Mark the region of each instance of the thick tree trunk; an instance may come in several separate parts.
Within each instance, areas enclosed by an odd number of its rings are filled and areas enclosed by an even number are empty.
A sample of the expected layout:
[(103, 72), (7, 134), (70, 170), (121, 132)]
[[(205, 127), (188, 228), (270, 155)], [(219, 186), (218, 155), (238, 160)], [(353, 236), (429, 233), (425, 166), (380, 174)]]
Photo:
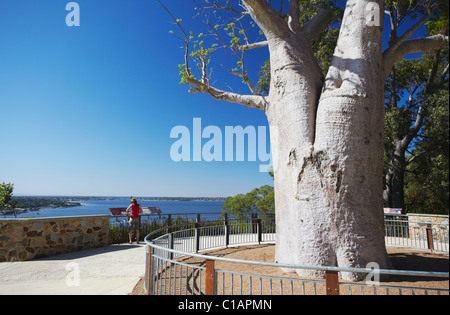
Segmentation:
[[(303, 232), (304, 225), (300, 224), (301, 217), (310, 217), (305, 213), (301, 215), (302, 211), (315, 211), (312, 204), (308, 204), (299, 199), (298, 182), (301, 168), (305, 160), (309, 158), (312, 152), (315, 133), (316, 110), (321, 88), (323, 83), (322, 75), (309, 45), (303, 45), (295, 39), (290, 41), (283, 41), (275, 45), (270, 45), (271, 59), (271, 92), (269, 98), (269, 105), (266, 110), (271, 132), (271, 142), (273, 157), (276, 213), (277, 235), (276, 258), (278, 262), (289, 263), (300, 263), (299, 258), (311, 252), (300, 248), (304, 242), (301, 238), (306, 237), (317, 238)], [(320, 226), (315, 226), (312, 232), (321, 233)], [(320, 188), (315, 192), (320, 193)]]
[[(183, 81), (195, 87), (189, 93), (205, 92), (216, 99), (260, 109), (266, 112), (270, 127), (274, 169), (277, 230), (276, 260), (281, 263), (351, 267), (364, 267), (371, 262), (378, 263), (380, 268), (390, 267), (384, 240), (382, 174), (384, 127), (384, 80), (395, 62), (409, 53), (442, 48), (449, 37), (438, 35), (420, 39), (408, 40), (416, 26), (399, 38), (383, 53), (382, 40), (384, 9), (384, 0), (347, 0), (338, 42), (328, 74), (324, 81), (310, 44), (326, 28), (330, 13), (323, 9), (302, 27), (299, 22), (300, 9), (298, 0), (289, 0), (288, 22), (271, 6), (270, 1), (256, 0), (241, 0), (246, 10), (241, 16), (249, 15), (264, 33), (267, 41), (239, 46), (240, 51), (268, 46), (270, 51), (271, 73), (270, 95), (266, 97), (257, 94), (253, 87), (249, 84), (250, 89), (254, 95), (242, 95), (217, 89), (207, 84), (209, 78), (204, 70), (200, 81), (192, 75), (189, 65), (189, 44), (191, 40), (178, 19), (171, 15), (183, 34), (186, 47)], [(357, 273), (344, 273), (342, 277), (352, 280), (360, 279), (365, 276)], [(225, 5), (216, 7), (237, 13), (229, 0)], [(323, 274), (307, 271), (307, 275), (318, 276)], [(208, 64), (203, 60), (203, 68)]]
[[(306, 49), (287, 45), (269, 45), (271, 52), (272, 76), (271, 91), (267, 113), (271, 130), (272, 147), (275, 152), (274, 161), (275, 194), (277, 222), (277, 239), (276, 260), (281, 263), (291, 263), (303, 265), (318, 265), (365, 268), (369, 262), (377, 262), (382, 269), (390, 266), (386, 252), (384, 239), (382, 178), (384, 109), (383, 96), (384, 79), (381, 67), (381, 28), (367, 29), (365, 17), (365, 1), (357, 0), (348, 5), (334, 59), (318, 103), (318, 73), (303, 53), (300, 60), (290, 60), (296, 51), (304, 53)], [(345, 272), (342, 277), (351, 280), (361, 279), (365, 275)], [(299, 273), (310, 276), (323, 276), (321, 272), (298, 270)]]
[[(277, 232), (276, 262), (306, 265), (317, 265), (365, 268), (369, 262), (376, 262), (383, 268), (390, 267), (385, 248), (384, 236), (382, 186), (383, 128), (374, 128), (383, 124), (383, 101), (347, 96), (336, 96), (320, 100), (317, 125), (318, 136), (313, 147), (307, 144), (298, 146), (299, 141), (284, 136), (287, 131), (289, 119), (282, 115), (272, 141), (273, 145), (278, 145), (278, 157), (274, 159)], [(356, 280), (365, 275), (344, 273), (343, 277), (349, 280)], [(323, 276), (323, 272), (297, 271), (301, 274), (309, 276)]]

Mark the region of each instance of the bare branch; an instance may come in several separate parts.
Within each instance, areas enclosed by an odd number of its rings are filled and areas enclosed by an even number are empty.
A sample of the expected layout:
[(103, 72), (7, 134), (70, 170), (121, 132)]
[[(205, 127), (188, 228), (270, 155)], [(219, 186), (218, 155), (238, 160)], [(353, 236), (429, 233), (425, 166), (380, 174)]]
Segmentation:
[(437, 6), (437, 2), (432, 5), (431, 6), (426, 8), (428, 10), (427, 11), (422, 18), (418, 21), (400, 37), (392, 41), (389, 48), (394, 50), (398, 48), (403, 42), (407, 41), (420, 26), (431, 16), (432, 12), (433, 9)]
[(322, 9), (311, 19), (302, 27), (301, 34), (306, 37), (306, 38), (310, 43), (317, 39), (320, 35), (320, 34), (324, 32), (328, 26), (331, 20), (331, 10)]
[[(430, 3), (425, 7), (426, 13), (412, 26), (401, 36), (399, 38), (397, 32), (400, 23), (405, 17), (394, 11), (388, 11), (391, 21), (391, 31), (389, 43), (389, 47), (383, 54), (385, 74), (388, 74), (395, 63), (409, 53), (420, 52), (424, 52), (441, 48), (441, 46), (435, 47), (437, 42), (432, 43), (433, 41), (439, 39), (434, 36), (416, 40), (409, 40), (416, 30), (427, 21), (427, 20), (432, 14), (438, 3)], [(412, 10), (412, 11), (416, 10), (419, 3), (412, 9), (412, 2), (410, 5), (407, 11)], [(430, 39), (429, 44), (425, 43)], [(427, 48), (426, 46), (431, 46), (431, 48)]]
[(301, 28), (300, 22), (300, 18), (299, 1), (297, 0), (289, 0), (289, 13), (288, 24), (289, 28), (293, 33), (297, 33), (300, 32)]
[(231, 2), (230, 1), (229, 6), (220, 5), (214, 0), (211, 1), (211, 5), (209, 6), (205, 6), (199, 3), (198, 1), (194, 0), (193, 1), (199, 9), (199, 13), (203, 10), (208, 10), (212, 9), (217, 10), (228, 10), (236, 14), (239, 14), (244, 16), (248, 14), (249, 13), (245, 11), (241, 11), (233, 7)]
[(442, 84), (446, 79), (448, 83), (448, 77), (447, 79), (445, 78), (449, 71), (449, 64), (447, 64), (446, 68), (444, 70), (440, 75), (440, 82), (437, 84)]
[(246, 84), (247, 84), (253, 95), (260, 95), (254, 86), (248, 78), (248, 76), (244, 73), (238, 73), (230, 71), (229, 73), (230, 73), (237, 76), (242, 78)]
[[(201, 92), (206, 93), (217, 99), (240, 104), (249, 107), (265, 110), (267, 102), (263, 96), (260, 96), (248, 78), (246, 73), (243, 53), (247, 49), (241, 49), (236, 45), (228, 45), (221, 37), (214, 26), (209, 21), (209, 17), (205, 22), (210, 28), (212, 36), (225, 47), (231, 50), (237, 57), (241, 64), (241, 73), (231, 73), (241, 77), (254, 95), (243, 95), (225, 91), (215, 88), (210, 85), (210, 73), (208, 70), (208, 53), (189, 53), (190, 47), (190, 37), (184, 29), (179, 20), (175, 18), (173, 14), (164, 6), (160, 0), (157, 0), (159, 3), (169, 14), (182, 33), (184, 38), (180, 38), (185, 44), (185, 63), (182, 68), (184, 72), (182, 82), (195, 87), (190, 89), (189, 94)], [(199, 79), (194, 78), (189, 67), (189, 56), (195, 59), (196, 66), (199, 73)], [(211, 1), (213, 7), (202, 7), (201, 10), (212, 9), (228, 9), (231, 14), (237, 13), (236, 9), (231, 11), (230, 7), (222, 7), (217, 5), (215, 1)], [(211, 52), (219, 48), (210, 49)], [(244, 28), (241, 23), (242, 30)]]
[(194, 86), (195, 88), (190, 90), (189, 93), (203, 92), (208, 94), (217, 100), (221, 100), (234, 103), (240, 104), (245, 106), (249, 108), (254, 108), (262, 110), (266, 110), (267, 101), (263, 96), (251, 95), (243, 95), (235, 93), (229, 92), (224, 91), (213, 87), (212, 86), (204, 85), (200, 82), (194, 79), (187, 79), (187, 83)]
[(393, 50), (389, 49), (383, 53), (383, 66), (385, 75), (387, 76), (395, 63), (401, 59), (408, 54), (413, 53), (420, 53), (443, 48), (447, 44), (448, 40), (448, 36), (440, 35), (435, 35), (430, 37), (415, 39), (408, 40), (399, 45), (397, 49)]
[(176, 19), (167, 7), (164, 6), (160, 0), (157, 0), (160, 5), (165, 9), (174, 21), (183, 34), (184, 38), (185, 46), (185, 69), (187, 77), (191, 76), (190, 71), (188, 54), (189, 56), (189, 38), (186, 32), (182, 26), (179, 19)]
[(251, 44), (244, 45), (240, 45), (237, 47), (240, 51), (244, 52), (244, 51), (258, 48), (267, 47), (268, 45), (268, 41), (261, 41), (263, 42), (259, 42)]
[(267, 38), (285, 38), (285, 35), (290, 31), (286, 23), (283, 19), (272, 7), (268, 1), (262, 0), (242, 0), (249, 13), (253, 19), (263, 31)]

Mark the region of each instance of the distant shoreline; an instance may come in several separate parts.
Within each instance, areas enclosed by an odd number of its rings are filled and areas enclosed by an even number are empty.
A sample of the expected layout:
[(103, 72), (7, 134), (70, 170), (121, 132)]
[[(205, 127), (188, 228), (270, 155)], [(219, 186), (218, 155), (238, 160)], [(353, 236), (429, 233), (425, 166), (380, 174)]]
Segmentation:
[[(131, 197), (117, 196), (14, 196), (14, 201), (16, 205), (15, 211), (0, 211), (0, 216), (20, 216), (29, 213), (34, 213), (47, 210), (89, 206), (89, 201), (95, 201), (128, 199)], [(223, 202), (227, 199), (224, 197), (135, 197), (138, 201), (175, 202)]]
[[(114, 200), (118, 199), (131, 198), (126, 196), (77, 196), (15, 196), (14, 199), (19, 200), (25, 198), (32, 201), (35, 200), (48, 200), (48, 199), (61, 201), (62, 202), (67, 202), (68, 204), (72, 202), (92, 200)], [(153, 201), (225, 201), (228, 197), (142, 197), (136, 196), (138, 197), (133, 197), (138, 200)], [(54, 208), (65, 208), (64, 206), (60, 207)], [(82, 206), (80, 204), (75, 206)]]
[[(99, 200), (113, 200), (127, 198), (132, 197), (124, 196), (61, 196), (43, 195), (41, 196), (23, 195), (13, 197), (16, 199), (23, 198), (29, 198), (42, 199), (49, 198), (68, 201), (76, 201)], [(137, 196), (132, 196), (138, 200), (153, 201), (165, 201), (163, 200), (172, 201), (225, 201), (227, 197), (157, 197), (153, 196), (149, 197)]]
[(67, 203), (56, 206), (48, 205), (49, 206), (35, 207), (30, 207), (26, 208), (18, 207), (13, 211), (7, 211), (1, 214), (4, 215), (18, 215), (26, 213), (36, 212), (45, 210), (54, 209), (66, 208), (79, 207), (85, 206), (86, 205), (76, 202), (69, 202), (71, 203)]
[(137, 200), (150, 201), (225, 201), (227, 197), (136, 197)]

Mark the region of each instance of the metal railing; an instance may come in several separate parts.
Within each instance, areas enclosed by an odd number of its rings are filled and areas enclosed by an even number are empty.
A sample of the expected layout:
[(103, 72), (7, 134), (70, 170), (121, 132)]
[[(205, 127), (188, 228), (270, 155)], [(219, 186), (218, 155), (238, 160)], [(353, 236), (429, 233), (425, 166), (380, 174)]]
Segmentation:
[[(236, 235), (242, 234), (242, 238), (245, 234), (249, 241), (253, 241), (261, 237), (261, 241), (269, 241), (268, 236), (274, 239), (275, 231), (275, 225), (269, 219), (273, 219), (274, 215), (267, 214), (258, 217), (255, 213), (252, 217), (245, 217), (240, 220), (251, 220), (252, 224), (252, 231), (256, 230), (258, 224), (260, 224), (261, 236), (242, 230), (250, 228), (244, 224), (236, 224), (228, 225), (226, 221), (239, 219), (230, 217), (226, 214), (220, 213), (185, 213), (181, 214), (142, 215), (140, 229), (141, 241), (147, 235), (159, 229), (160, 233), (165, 233), (164, 227), (179, 226), (178, 229), (183, 228), (183, 224), (191, 224), (192, 229), (196, 223), (202, 226), (214, 224), (221, 227), (216, 228), (216, 234), (221, 233), (231, 235), (230, 243), (223, 244), (220, 246), (227, 246), (237, 242)], [(391, 216), (385, 216), (385, 241), (387, 246), (402, 247), (421, 250), (426, 250), (449, 253), (449, 223), (443, 223), (419, 222), (409, 221), (407, 215), (399, 215)], [(110, 222), (110, 233), (109, 238), (111, 244), (118, 244), (127, 242), (128, 238), (127, 216), (113, 216)], [(211, 242), (215, 240), (207, 240)]]
[[(146, 236), (145, 240), (147, 244), (146, 270), (144, 287), (148, 295), (178, 294), (209, 295), (216, 294), (237, 295), (268, 294), (328, 294), (380, 294), (384, 295), (397, 294), (448, 294), (449, 289), (382, 285), (369, 282), (357, 283), (339, 282), (338, 274), (343, 272), (362, 273), (366, 275), (396, 275), (438, 279), (447, 278), (449, 273), (368, 269), (291, 265), (234, 259), (198, 254), (199, 251), (233, 245), (273, 243), (275, 239), (275, 219), (269, 217), (261, 218), (254, 217), (246, 219), (225, 219), (213, 222), (199, 222), (198, 218), (187, 227), (185, 223), (162, 228)], [(319, 271), (325, 273), (325, 280), (317, 280), (281, 277), (270, 275), (273, 270), (281, 268), (296, 270), (303, 269)], [(233, 265), (240, 264), (256, 266), (270, 270), (265, 274), (252, 274), (239, 272), (231, 270), (221, 270), (216, 267), (217, 262), (228, 263)]]
[(449, 223), (418, 222), (409, 220), (407, 215), (398, 215), (396, 216), (385, 216), (385, 237), (386, 245), (390, 246), (411, 248), (449, 253)]
[[(220, 213), (207, 213), (203, 214), (199, 213), (182, 213), (180, 214), (142, 214), (140, 217), (140, 231), (141, 241), (147, 235), (155, 231), (165, 227), (169, 227), (175, 225), (185, 224), (195, 222), (213, 222), (219, 219), (224, 214)], [(110, 244), (120, 244), (128, 241), (128, 217), (125, 215), (114, 215), (116, 216), (111, 216), (109, 234)]]

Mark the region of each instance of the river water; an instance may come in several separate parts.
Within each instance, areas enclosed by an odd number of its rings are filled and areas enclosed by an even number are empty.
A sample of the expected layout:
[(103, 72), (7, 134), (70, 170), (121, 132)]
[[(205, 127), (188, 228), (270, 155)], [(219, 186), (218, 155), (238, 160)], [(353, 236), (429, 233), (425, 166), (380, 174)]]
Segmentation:
[[(24, 213), (17, 216), (19, 218), (30, 217), (61, 217), (76, 216), (99, 215), (107, 215), (111, 214), (108, 208), (127, 208), (130, 204), (130, 198), (118, 198), (111, 200), (97, 200), (75, 201), (82, 204), (83, 206), (65, 208), (47, 209)], [(221, 213), (221, 208), (224, 203), (223, 201), (182, 201), (160, 200), (138, 200), (138, 203), (143, 207), (159, 207), (163, 214), (176, 214), (199, 213)], [(6, 216), (10, 218), (14, 216)]]

